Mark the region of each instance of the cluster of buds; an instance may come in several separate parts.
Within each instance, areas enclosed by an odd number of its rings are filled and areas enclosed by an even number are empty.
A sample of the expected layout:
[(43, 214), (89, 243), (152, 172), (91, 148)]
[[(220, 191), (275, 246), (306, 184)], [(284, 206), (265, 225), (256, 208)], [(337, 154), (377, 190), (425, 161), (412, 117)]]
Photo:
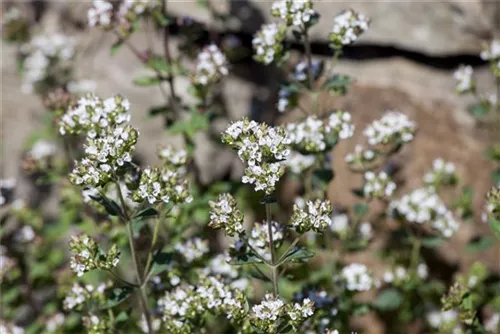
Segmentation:
[(323, 231), (332, 224), (331, 216), (332, 212), (331, 204), (327, 201), (315, 200), (317, 201), (308, 201), (305, 203), (305, 207), (301, 208), (296, 204), (294, 204), (292, 217), (291, 218), (291, 224), (300, 234), (309, 231), (321, 232)]
[(260, 304), (254, 305), (251, 310), (250, 315), (250, 323), (264, 333), (277, 333), (278, 327), (282, 320), (287, 320), (294, 330), (297, 330), (301, 324), (314, 314), (314, 306), (311, 300), (307, 298), (303, 300), (302, 304), (298, 303), (286, 303), (278, 297), (275, 297), (271, 294), (266, 294)]
[(395, 145), (409, 142), (413, 140), (416, 129), (415, 123), (409, 119), (406, 115), (396, 111), (389, 111), (384, 114), (382, 118), (374, 121), (365, 129), (363, 133), (368, 139), (368, 143), (371, 145)]
[(73, 57), (75, 52), (75, 43), (73, 39), (61, 34), (54, 34), (50, 35), (40, 35), (35, 37), (28, 43), (21, 46), (21, 53), (24, 57), (23, 66), (23, 77), (22, 92), (29, 94), (35, 90), (37, 84), (41, 84), (50, 78), (53, 81), (59, 81), (66, 78), (57, 78), (53, 77), (54, 73), (64, 73), (68, 71), (70, 65), (69, 62)]
[(314, 155), (304, 155), (300, 153), (293, 151), (290, 156), (288, 160), (286, 162), (287, 167), (289, 168), (292, 173), (299, 175), (306, 170), (307, 170), (313, 166), (316, 162), (316, 156)]
[(491, 188), (486, 197), (488, 211), (487, 209), (487, 214), (495, 219), (499, 220), (500, 218), (500, 187), (498, 186), (494, 186), (496, 187)]
[(82, 322), (86, 329), (88, 334), (92, 334), (111, 333), (113, 332), (115, 326), (112, 319), (107, 316), (100, 314), (99, 316), (90, 312), (88, 315), (82, 317)]
[(456, 81), (456, 88), (457, 93), (462, 94), (470, 93), (474, 92), (475, 88), (475, 83), (472, 76), (473, 74), (473, 70), (472, 66), (468, 65), (461, 65), (453, 74), (453, 76)]
[(481, 59), (486, 60), (490, 62), (491, 69), (495, 77), (500, 78), (500, 40), (492, 40), (487, 49), (483, 50), (480, 54)]
[(182, 242), (180, 242), (175, 245), (174, 248), (179, 254), (183, 256), (187, 263), (191, 263), (201, 258), (209, 252), (208, 240), (203, 240), (197, 237), (195, 237)]
[(244, 217), (241, 211), (238, 209), (236, 200), (228, 193), (218, 195), (217, 201), (210, 201), (209, 205), (211, 209), (209, 226), (216, 229), (223, 229), (226, 235), (232, 237), (244, 233), (243, 219)]
[(341, 278), (345, 283), (347, 291), (357, 291), (361, 292), (370, 290), (376, 284), (370, 273), (366, 265), (358, 263), (352, 263), (342, 269)]
[(354, 43), (359, 37), (363, 33), (368, 29), (370, 21), (365, 15), (358, 13), (351, 9), (349, 9), (344, 11), (335, 17), (333, 27), (330, 33), (329, 38), (331, 46), (336, 49), (341, 48), (346, 45)]
[(147, 168), (142, 171), (138, 188), (133, 192), (132, 196), (133, 200), (140, 203), (146, 201), (151, 205), (156, 204), (161, 202), (168, 203), (172, 200), (172, 195), (176, 193), (175, 184), (173, 188), (172, 185), (165, 181), (162, 172), (159, 168)]
[(271, 127), (264, 123), (260, 123), (246, 119), (232, 123), (222, 135), (222, 141), (237, 151), (240, 159), (248, 165), (241, 182), (253, 184), (256, 191), (262, 190), (268, 195), (272, 193), (275, 189), (276, 184), (284, 173), (284, 167), (282, 160), (287, 159), (290, 153), (289, 147), (290, 141), (287, 137), (285, 130), (280, 127)]
[(459, 319), (459, 315), (458, 311), (454, 309), (444, 311), (438, 310), (431, 311), (426, 315), (426, 319), (428, 323), (432, 328), (440, 331), (446, 333), (463, 333), (463, 329), (461, 328)]
[[(268, 225), (266, 221), (262, 223), (255, 223), (251, 231), (248, 241), (249, 245), (256, 251), (258, 252), (258, 255), (269, 261), (271, 260), (271, 252), (269, 246), (269, 242), (270, 238)], [(284, 237), (282, 229), (278, 222), (272, 220), (271, 225), (271, 229), (273, 240), (275, 247), (279, 247), (282, 242)]]
[(382, 199), (391, 197), (396, 188), (396, 183), (391, 180), (387, 173), (383, 171), (377, 174), (373, 172), (369, 171), (364, 174), (365, 183), (363, 189), (364, 196), (371, 199)]
[(274, 17), (280, 18), (284, 20), (287, 26), (292, 26), (301, 30), (305, 29), (309, 27), (315, 23), (315, 19), (319, 16), (313, 9), (313, 5), (311, 0), (280, 0), (273, 3), (272, 6), (271, 12)]
[(263, 25), (252, 40), (252, 44), (255, 51), (254, 59), (267, 65), (271, 64), (273, 62), (279, 62), (284, 55), (285, 51), (283, 44), (283, 41), (286, 35), (286, 27), (275, 23)]
[(398, 265), (389, 270), (385, 271), (382, 278), (384, 282), (384, 283), (393, 285), (398, 286), (402, 285), (407, 282), (407, 281), (410, 277), (406, 268), (400, 265)]
[(180, 168), (184, 166), (187, 162), (187, 152), (184, 150), (178, 150), (173, 148), (169, 146), (159, 147), (158, 156), (164, 164), (168, 166)]
[(422, 224), (426, 223), (430, 223), (431, 227), (435, 229), (445, 237), (449, 238), (458, 230), (460, 226), (453, 216), (452, 212), (450, 211), (432, 188), (421, 188), (415, 190), (411, 193), (403, 196), (401, 199), (391, 202), (390, 209), (399, 217), (410, 223)]
[(112, 246), (106, 254), (99, 246), (95, 240), (85, 235), (81, 235), (79, 236), (72, 236), (69, 245), (72, 253), (71, 262), (71, 268), (79, 277), (89, 271), (97, 269), (104, 270), (109, 270), (113, 268), (118, 264), (120, 256), (120, 252), (115, 244)]
[(68, 311), (73, 310), (81, 310), (86, 302), (90, 301), (101, 302), (105, 300), (105, 291), (113, 284), (110, 282), (105, 282), (107, 283), (102, 283), (96, 286), (90, 284), (84, 285), (77, 283), (73, 284), (71, 289), (64, 299), (63, 304), (64, 309)]
[(229, 75), (228, 62), (225, 56), (215, 44), (211, 44), (203, 49), (198, 55), (197, 60), (196, 68), (193, 79), (194, 84), (198, 85), (205, 86), (217, 83), (225, 76)]
[(365, 148), (361, 145), (356, 145), (353, 153), (350, 153), (345, 156), (345, 162), (351, 167), (355, 169), (364, 169), (368, 165), (372, 163), (377, 156), (375, 151), (369, 148)]
[(335, 145), (339, 139), (346, 139), (352, 137), (354, 130), (354, 126), (351, 122), (351, 115), (347, 112), (341, 110), (331, 114), (326, 121), (319, 119), (315, 116), (309, 116), (303, 121), (299, 123), (291, 123), (287, 125), (287, 130), (293, 146), (297, 151), (307, 153), (315, 153), (322, 152), (329, 149)]
[(448, 185), (456, 183), (458, 178), (455, 172), (456, 168), (454, 164), (450, 162), (446, 162), (440, 158), (433, 161), (432, 165), (432, 169), (424, 175), (423, 180), (425, 185), (430, 186), (437, 188), (442, 185)]
[(33, 173), (41, 171), (48, 171), (52, 164), (53, 158), (57, 150), (57, 146), (52, 142), (42, 139), (40, 139), (34, 143), (31, 149), (26, 154), (23, 160), (22, 165), (23, 169), (29, 173)]
[(70, 180), (73, 184), (92, 187), (96, 187), (105, 184), (114, 177), (118, 169), (123, 167), (132, 160), (131, 154), (134, 151), (138, 136), (138, 131), (133, 128), (129, 125), (122, 127), (117, 127), (110, 131), (104, 136), (96, 138), (87, 137), (87, 142), (85, 146), (86, 157), (77, 163), (70, 176)]
[(78, 100), (77, 104), (74, 108), (70, 108), (61, 118), (59, 125), (59, 131), (61, 135), (70, 134), (77, 134), (85, 133), (88, 137), (93, 138), (105, 132), (111, 126), (121, 125), (130, 121), (131, 116), (129, 112), (130, 104), (128, 100), (119, 95), (102, 100), (102, 99), (92, 94), (88, 94)]

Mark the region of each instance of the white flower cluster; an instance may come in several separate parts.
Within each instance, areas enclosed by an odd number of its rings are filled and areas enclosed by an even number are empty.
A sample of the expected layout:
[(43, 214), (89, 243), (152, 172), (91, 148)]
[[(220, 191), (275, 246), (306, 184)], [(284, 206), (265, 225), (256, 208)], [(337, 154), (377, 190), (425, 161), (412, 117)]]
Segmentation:
[(217, 201), (210, 201), (209, 205), (211, 209), (209, 226), (217, 229), (222, 228), (227, 236), (233, 236), (244, 233), (243, 220), (243, 213), (238, 209), (236, 200), (229, 193), (219, 194)]
[(255, 191), (263, 191), (268, 195), (274, 192), (276, 184), (284, 173), (284, 165), (282, 161), (288, 158), (290, 151), (289, 146), (290, 142), (284, 129), (280, 127), (271, 127), (263, 123), (258, 123), (244, 118), (243, 120), (232, 123), (222, 135), (222, 141), (237, 150), (239, 158), (248, 165), (245, 170), (245, 174), (242, 179), (243, 183), (253, 184)]
[(483, 50), (480, 54), (481, 59), (486, 60), (499, 60), (500, 58), (500, 40), (492, 40), (490, 44), (487, 49)]
[(273, 294), (266, 294), (264, 298), (261, 303), (253, 306), (252, 309), (252, 315), (256, 318), (264, 321), (269, 320), (274, 322), (279, 318), (282, 313), (282, 308), (284, 308), (285, 304), (281, 299), (273, 297)]
[(77, 163), (70, 175), (70, 181), (76, 185), (95, 187), (106, 184), (113, 176), (119, 168), (123, 167), (126, 163), (131, 162), (132, 158), (131, 154), (134, 151), (138, 136), (138, 132), (129, 125), (122, 127), (117, 127), (112, 130), (106, 136), (93, 139), (87, 136), (87, 142), (85, 146), (86, 157)]
[(307, 201), (304, 209), (295, 204), (294, 204), (292, 217), (291, 218), (291, 224), (300, 234), (309, 231), (321, 232), (323, 231), (332, 224), (331, 216), (332, 210), (331, 205), (329, 201), (315, 200), (317, 201)]
[(373, 145), (384, 144), (382, 145), (392, 144), (392, 145), (409, 142), (413, 140), (416, 129), (415, 123), (409, 119), (406, 115), (396, 111), (388, 111), (383, 115), (381, 119), (373, 121), (364, 131), (363, 133), (368, 139), (369, 145)]
[(344, 11), (335, 17), (332, 30), (329, 36), (330, 42), (333, 48), (341, 48), (342, 46), (351, 44), (357, 40), (361, 34), (367, 30), (369, 26), (370, 21), (371, 20), (364, 15), (355, 12), (351, 9), (349, 9)]
[(290, 90), (286, 87), (281, 87), (278, 93), (279, 98), (278, 102), (276, 105), (277, 110), (281, 113), (285, 112), (288, 108), (292, 106), (294, 103), (292, 100), (296, 98), (296, 94), (295, 94)]
[(43, 139), (38, 139), (33, 145), (26, 155), (26, 166), (30, 171), (39, 170), (46, 170), (50, 165), (52, 157), (56, 154), (57, 146), (53, 142)]
[(146, 200), (150, 204), (155, 204), (160, 202), (169, 203), (171, 199), (170, 196), (170, 191), (166, 188), (162, 178), (161, 171), (156, 168), (147, 168), (142, 171), (139, 186), (136, 191), (133, 192), (132, 197), (136, 202), (142, 202)]
[[(300, 62), (295, 66), (293, 76), (297, 81), (301, 82), (305, 82), (308, 78), (308, 62), (304, 60)], [(311, 62), (311, 71), (314, 78), (316, 78), (320, 73), (320, 69), (322, 65), (322, 64), (321, 60), (317, 59), (312, 59)]]
[(203, 49), (198, 55), (195, 73), (194, 72), (193, 82), (198, 85), (205, 86), (219, 82), (223, 77), (229, 75), (228, 62), (225, 56), (215, 44), (211, 44)]
[(283, 41), (286, 34), (286, 27), (275, 23), (268, 24), (264, 24), (256, 34), (252, 41), (252, 44), (255, 51), (255, 60), (268, 65), (281, 59), (284, 53)]
[(315, 153), (324, 151), (336, 144), (339, 139), (346, 139), (352, 137), (354, 130), (354, 126), (351, 122), (351, 116), (348, 112), (340, 111), (331, 114), (327, 120), (323, 121), (314, 116), (309, 116), (303, 121), (299, 123), (291, 123), (287, 125), (287, 130), (292, 143), (296, 150), (300, 152)]
[(94, 298), (98, 298), (104, 295), (105, 290), (110, 286), (110, 283), (102, 283), (97, 286), (94, 286), (90, 284), (82, 285), (78, 283), (74, 283), (70, 291), (65, 298), (63, 302), (64, 309), (69, 311), (74, 309), (79, 310), (84, 303), (89, 300)]
[(283, 19), (288, 26), (293, 26), (300, 29), (307, 27), (311, 24), (311, 19), (318, 15), (312, 8), (312, 0), (279, 0), (272, 4), (271, 12), (273, 16)]
[(335, 233), (342, 237), (346, 234), (349, 228), (349, 217), (347, 214), (343, 213), (334, 213), (331, 218), (332, 224), (330, 225), (330, 229)]
[(21, 52), (25, 58), (23, 64), (23, 78), (22, 91), (27, 94), (33, 93), (35, 85), (42, 82), (48, 78), (53, 74), (51, 68), (57, 67), (59, 72), (68, 67), (70, 62), (75, 52), (75, 43), (73, 39), (62, 34), (53, 34), (49, 35), (40, 35), (35, 37), (28, 43), (21, 46)]
[(9, 8), (4, 8), (5, 12), (4, 10), (3, 14), (1, 18), (2, 20), (2, 29), (9, 24), (23, 18), (23, 15), (20, 10), (16, 7), (11, 7)]
[(405, 267), (401, 266), (396, 266), (396, 267), (383, 273), (383, 281), (388, 284), (396, 283), (397, 284), (402, 282), (408, 278), (409, 276), (407, 275), (408, 273)]
[(475, 88), (475, 84), (472, 76), (473, 74), (473, 70), (472, 66), (468, 65), (461, 65), (453, 74), (454, 78), (456, 81), (456, 91), (461, 94), (472, 92)]
[(316, 163), (316, 156), (314, 155), (304, 155), (293, 150), (290, 156), (286, 162), (287, 167), (289, 168), (292, 173), (299, 175), (306, 170), (307, 170), (311, 167)]
[(231, 260), (229, 256), (225, 254), (218, 254), (211, 259), (207, 267), (202, 270), (205, 275), (211, 275), (215, 277), (219, 277), (226, 278), (233, 280), (238, 277), (238, 271), (236, 270), (236, 266), (231, 265), (228, 261)]
[(460, 226), (453, 216), (452, 212), (449, 210), (433, 189), (427, 188), (421, 188), (415, 190), (411, 193), (403, 196), (401, 199), (393, 201), (390, 205), (390, 209), (395, 211), (396, 214), (408, 222), (413, 223), (421, 224), (429, 222), (432, 228), (436, 229), (438, 231), (445, 237), (449, 238), (458, 230)]
[(8, 323), (0, 319), (0, 333), (5, 334), (24, 334), (25, 332), (23, 328), (18, 326), (13, 323)]
[(425, 185), (437, 187), (441, 185), (453, 184), (457, 180), (456, 169), (455, 165), (451, 162), (447, 162), (440, 158), (433, 160), (432, 169), (424, 175), (423, 180)]
[(35, 232), (32, 226), (28, 225), (25, 225), (15, 233), (15, 237), (14, 237), (17, 242), (30, 242), (34, 240), (35, 236)]
[(89, 26), (93, 27), (98, 26), (107, 28), (111, 26), (112, 20), (113, 10), (113, 6), (110, 2), (102, 0), (93, 0), (92, 6), (88, 11), (87, 15)]
[(115, 244), (114, 244), (106, 254), (99, 247), (96, 241), (86, 235), (82, 235), (80, 236), (71, 236), (70, 249), (72, 254), (70, 266), (72, 270), (76, 273), (78, 277), (89, 271), (96, 269), (109, 270), (117, 266), (120, 258), (120, 252)]
[(187, 151), (182, 149), (179, 150), (174, 148), (170, 146), (162, 146), (158, 151), (158, 155), (160, 159), (169, 165), (180, 167), (186, 164), (187, 160)]
[[(269, 261), (271, 260), (271, 252), (269, 246), (269, 233), (268, 224), (265, 222), (261, 223), (255, 223), (251, 231), (248, 241), (249, 245), (253, 247), (257, 251), (260, 256)], [(276, 247), (282, 243), (284, 237), (282, 229), (277, 221), (272, 221), (271, 226), (273, 241)]]
[(47, 332), (56, 332), (60, 326), (61, 327), (64, 324), (65, 318), (64, 314), (59, 312), (48, 318), (46, 324), (46, 328)]
[(358, 229), (360, 236), (365, 240), (369, 240), (372, 238), (373, 234), (373, 230), (372, 225), (368, 222), (363, 222), (359, 225)]
[(174, 248), (187, 262), (187, 263), (191, 263), (201, 258), (209, 252), (208, 240), (203, 240), (197, 237), (195, 237), (182, 242), (177, 243)]
[(130, 104), (128, 100), (119, 95), (103, 100), (95, 95), (89, 94), (78, 100), (76, 107), (70, 108), (62, 117), (59, 123), (59, 131), (61, 135), (70, 134), (77, 134), (86, 133), (88, 137), (93, 138), (107, 131), (110, 126), (121, 125), (130, 122), (131, 117), (129, 112), (130, 108)]
[(391, 197), (394, 192), (396, 188), (396, 183), (383, 171), (377, 174), (373, 172), (369, 171), (364, 174), (365, 183), (363, 189), (364, 196), (368, 198), (379, 199), (387, 198)]
[(343, 268), (341, 274), (342, 279), (345, 281), (347, 290), (352, 291), (367, 291), (371, 289), (375, 284), (375, 283), (369, 272), (368, 268), (364, 264), (354, 263)]
[(453, 334), (458, 333), (462, 333), (458, 324), (459, 320), (459, 314), (455, 309), (451, 309), (446, 311), (434, 310), (429, 312), (426, 316), (427, 321), (432, 328), (437, 329), (444, 327), (448, 328), (451, 324), (451, 326), (457, 324), (457, 327), (454, 327), (460, 331), (452, 331)]
[(367, 164), (373, 161), (376, 157), (376, 152), (373, 150), (369, 148), (365, 148), (361, 145), (356, 145), (353, 153), (350, 153), (345, 156), (345, 162), (351, 166), (356, 167), (360, 167), (362, 168)]

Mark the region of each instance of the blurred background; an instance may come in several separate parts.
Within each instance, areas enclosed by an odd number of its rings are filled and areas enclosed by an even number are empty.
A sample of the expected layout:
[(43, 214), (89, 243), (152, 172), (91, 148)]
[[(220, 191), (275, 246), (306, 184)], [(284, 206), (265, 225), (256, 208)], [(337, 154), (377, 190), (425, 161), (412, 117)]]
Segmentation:
[[(326, 95), (319, 100), (323, 108), (343, 108), (352, 113), (357, 129), (361, 129), (390, 109), (398, 110), (406, 114), (417, 123), (419, 130), (415, 141), (402, 151), (395, 163), (404, 164), (401, 177), (405, 179), (401, 193), (418, 186), (422, 176), (436, 157), (455, 163), (463, 184), (473, 188), (474, 219), (471, 224), (465, 224), (445, 249), (439, 251), (445, 261), (458, 268), (469, 265), (478, 255), (461, 251), (472, 239), (488, 230), (488, 226), (480, 223), (480, 215), (486, 193), (491, 185), (490, 175), (495, 169), (485, 156), (485, 149), (500, 139), (500, 135), (493, 127), (479, 123), (466, 111), (471, 98), (456, 96), (453, 72), (461, 64), (472, 64), (481, 90), (494, 92), (493, 80), (479, 54), (487, 42), (500, 35), (500, 1), (403, 1), (393, 2), (371, 1), (315, 1), (315, 8), (321, 15), (320, 23), (311, 30), (314, 56), (319, 59), (327, 59), (332, 55), (327, 43), (333, 17), (341, 11), (350, 7), (371, 17), (371, 27), (353, 46), (347, 47), (338, 64), (337, 71), (354, 77), (356, 82), (344, 97)], [(236, 51), (232, 57), (231, 74), (223, 82), (221, 95), (231, 121), (246, 115), (254, 119), (280, 122), (283, 117), (276, 110), (279, 86), (284, 75), (279, 70), (256, 63), (252, 58), (251, 39), (262, 23), (269, 22), (271, 1), (244, 0), (190, 1), (169, 1), (169, 11), (174, 18), (170, 31), (174, 58), (184, 47), (180, 34), (190, 36), (199, 47), (213, 41), (220, 45), (229, 45)], [(91, 2), (83, 1), (2, 1), (2, 13), (14, 4), (25, 13), (36, 31), (50, 33), (61, 32), (75, 38), (77, 44), (76, 77), (95, 81), (95, 92), (103, 98), (120, 93), (131, 101), (132, 122), (141, 132), (137, 150), (144, 164), (154, 163), (157, 144), (175, 143), (179, 138), (166, 136), (163, 121), (148, 112), (163, 101), (162, 93), (155, 87), (137, 87), (132, 80), (145, 72), (144, 67), (130, 51), (124, 48), (112, 56), (109, 51), (116, 38), (111, 34), (88, 27), (86, 14)], [(16, 57), (19, 51), (18, 46), (2, 41), (1, 122), (2, 153), (1, 162), (2, 178), (16, 178), (18, 197), (33, 198), (44, 193), (27, 180), (19, 164), (29, 138), (43, 123), (45, 109), (38, 96), (22, 93), (22, 80), (17, 70)], [(242, 168), (234, 153), (205, 139), (207, 134), (201, 132), (196, 135), (196, 161), (203, 183), (208, 184), (220, 179), (239, 178)], [(343, 162), (343, 156), (362, 141), (361, 130), (353, 138), (339, 145), (335, 152), (340, 158), (333, 161), (336, 177), (330, 187), (330, 197), (336, 205), (350, 205), (355, 198), (350, 191), (353, 185), (361, 182), (360, 176), (350, 173)], [(151, 46), (153, 51), (161, 52), (163, 46), (161, 34), (151, 29), (148, 33), (141, 31), (132, 36), (131, 41), (140, 52)], [(490, 270), (500, 272), (499, 247), (493, 247), (480, 254)], [(177, 91), (186, 101), (190, 99), (186, 91), (189, 84), (187, 77), (176, 80)], [(48, 214), (58, 208), (48, 195), (41, 202)], [(300, 46), (294, 44), (291, 57), (300, 58), (302, 51)]]

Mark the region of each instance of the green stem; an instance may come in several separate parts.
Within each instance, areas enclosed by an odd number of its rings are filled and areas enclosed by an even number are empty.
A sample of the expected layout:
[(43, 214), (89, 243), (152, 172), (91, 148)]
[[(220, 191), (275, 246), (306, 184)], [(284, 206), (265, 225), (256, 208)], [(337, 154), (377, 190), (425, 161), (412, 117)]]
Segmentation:
[(412, 236), (413, 244), (410, 262), (410, 270), (412, 271), (416, 271), (418, 264), (419, 257), (422, 244), (421, 238), (420, 237)]
[(311, 47), (308, 34), (308, 28), (304, 29), (304, 46), (307, 59), (307, 73), (308, 77), (309, 87), (312, 91), (313, 87), (313, 81), (314, 81), (312, 69), (312, 56)]
[(161, 219), (159, 218), (157, 219), (156, 219), (153, 231), (153, 237), (151, 243), (150, 249), (148, 253), (148, 257), (145, 268), (144, 274), (146, 277), (151, 268), (150, 267), (152, 262), (154, 249), (156, 245), (158, 237), (159, 225)]
[(139, 287), (139, 285), (126, 281), (128, 280), (123, 279), (120, 277), (114, 272), (110, 270), (107, 271), (115, 278), (115, 279), (121, 283), (135, 288)]
[(276, 253), (274, 244), (272, 227), (271, 212), (271, 207), (269, 203), (265, 203), (266, 213), (266, 218), (268, 226), (269, 240), (269, 245), (271, 253), (271, 264), (272, 274), (273, 290), (273, 294), (276, 298), (279, 294), (278, 281), (278, 266), (276, 266)]

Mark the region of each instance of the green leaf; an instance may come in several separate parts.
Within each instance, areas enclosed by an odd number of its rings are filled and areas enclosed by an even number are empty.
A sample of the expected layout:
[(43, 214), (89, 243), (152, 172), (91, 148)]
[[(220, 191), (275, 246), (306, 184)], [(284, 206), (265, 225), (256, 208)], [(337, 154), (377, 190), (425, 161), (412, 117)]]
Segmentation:
[(495, 235), (499, 240), (500, 238), (500, 220), (495, 219), (494, 217), (490, 217), (489, 221), (490, 223), (491, 228), (493, 231)]
[(118, 51), (122, 45), (123, 44), (123, 40), (121, 39), (117, 41), (111, 46), (111, 56), (114, 56)]
[(422, 245), (427, 248), (434, 248), (438, 247), (443, 244), (446, 240), (446, 239), (439, 237), (427, 237), (422, 240)]
[(474, 116), (479, 118), (485, 116), (487, 113), (488, 115), (489, 110), (486, 105), (482, 104), (483, 103), (479, 103), (477, 104), (472, 104), (468, 106), (467, 110)]
[(332, 169), (328, 168), (324, 168), (320, 169), (315, 169), (312, 175), (312, 181), (313, 183), (318, 185), (319, 186), (325, 186), (329, 184), (330, 182), (334, 177), (334, 173)]
[(109, 215), (114, 216), (120, 216), (122, 213), (121, 209), (117, 203), (113, 200), (108, 198), (105, 196), (101, 194), (95, 196), (90, 194), (90, 198), (102, 205), (103, 205)]
[(297, 246), (292, 250), (285, 256), (281, 262), (284, 263), (291, 261), (295, 262), (297, 261), (301, 261), (312, 257), (316, 254), (312, 251), (306, 248), (298, 246)]
[(478, 253), (476, 252), (481, 252), (491, 247), (495, 244), (495, 240), (493, 237), (489, 236), (484, 236), (477, 239), (475, 239), (471, 240), (465, 248), (467, 252)]
[(165, 58), (161, 56), (152, 56), (148, 61), (148, 62), (147, 66), (153, 69), (154, 70), (165, 73), (170, 73), (171, 68), (170, 67)]
[(167, 106), (161, 106), (159, 107), (154, 107), (150, 109), (149, 108), (148, 114), (153, 117), (153, 116), (157, 116), (163, 114), (167, 114), (170, 110), (171, 109)]
[(242, 265), (251, 264), (255, 263), (256, 264), (264, 262), (257, 256), (252, 254), (242, 254), (244, 255), (239, 255), (235, 258), (232, 258), (229, 262), (229, 264), (236, 265)]
[(398, 309), (401, 305), (403, 301), (403, 298), (400, 292), (395, 289), (391, 288), (383, 291), (378, 295), (372, 305), (379, 310), (384, 311), (393, 311)]
[(148, 276), (152, 276), (157, 275), (167, 270), (169, 270), (168, 269), (173, 257), (173, 254), (168, 252), (158, 251), (153, 257), (153, 259), (151, 269)]
[(156, 76), (145, 76), (141, 77), (134, 79), (134, 84), (138, 86), (148, 86), (157, 85), (161, 83), (161, 79)]
[(491, 177), (493, 183), (495, 184), (499, 184), (500, 182), (500, 169), (498, 168), (492, 172), (491, 173), (490, 177)]
[(159, 25), (164, 26), (168, 26), (169, 24), (169, 19), (159, 10), (154, 10), (153, 12), (153, 16), (155, 20)]
[(255, 269), (253, 269), (249, 271), (249, 273), (252, 277), (256, 278), (265, 282), (271, 282), (271, 281), (262, 271)]
[(210, 123), (208, 117), (210, 116), (206, 113), (201, 113), (197, 111), (192, 111), (189, 119), (185, 120), (181, 120), (176, 122), (168, 128), (168, 131), (173, 134), (183, 134), (187, 136), (192, 139), (193, 139), (196, 133), (208, 129)]
[(153, 208), (147, 208), (143, 210), (142, 210), (134, 215), (133, 219), (141, 219), (150, 218), (158, 215), (158, 211)]
[(107, 299), (105, 303), (98, 308), (101, 310), (103, 310), (111, 308), (120, 304), (126, 300), (134, 293), (135, 289), (130, 287), (121, 287), (119, 288), (115, 288), (108, 293), (107, 295)]
[(359, 217), (363, 217), (368, 213), (369, 209), (369, 208), (368, 204), (364, 203), (356, 203), (354, 206), (354, 214)]
[(260, 201), (261, 204), (273, 204), (277, 202), (277, 200), (275, 196), (271, 195), (267, 195), (263, 197), (262, 197)]
[(344, 95), (353, 81), (353, 78), (347, 75), (337, 74), (335, 74), (323, 83), (322, 88), (334, 93)]

